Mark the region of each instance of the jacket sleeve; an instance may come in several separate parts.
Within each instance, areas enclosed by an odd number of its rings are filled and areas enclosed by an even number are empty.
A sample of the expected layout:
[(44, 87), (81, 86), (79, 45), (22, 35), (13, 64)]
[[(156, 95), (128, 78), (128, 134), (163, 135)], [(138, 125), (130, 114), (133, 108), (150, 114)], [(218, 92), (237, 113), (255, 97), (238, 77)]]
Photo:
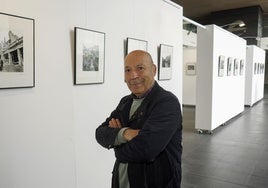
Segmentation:
[(182, 126), (182, 118), (181, 113), (180, 104), (176, 97), (172, 95), (162, 97), (159, 101), (155, 103), (151, 110), (149, 115), (138, 135), (130, 141), (116, 148), (115, 149), (115, 155), (117, 159), (121, 162), (149, 162), (154, 160), (167, 146), (173, 136), (181, 136)]
[(119, 107), (122, 102), (122, 99), (117, 107), (110, 115), (106, 120), (105, 122), (104, 122), (96, 129), (95, 134), (96, 139), (99, 144), (104, 147), (108, 149), (113, 148), (115, 143), (115, 140), (117, 136), (119, 131), (120, 131), (120, 128), (111, 128), (107, 125), (109, 125), (109, 121), (113, 118), (116, 118), (122, 121), (121, 114), (120, 116), (120, 111)]
[(104, 147), (108, 149), (109, 149), (114, 147), (115, 140), (117, 136), (117, 135), (120, 130), (119, 128), (112, 128), (108, 127), (110, 119), (113, 117), (113, 112), (110, 117), (106, 119), (107, 120), (103, 123), (96, 129), (95, 134), (96, 139), (99, 144)]

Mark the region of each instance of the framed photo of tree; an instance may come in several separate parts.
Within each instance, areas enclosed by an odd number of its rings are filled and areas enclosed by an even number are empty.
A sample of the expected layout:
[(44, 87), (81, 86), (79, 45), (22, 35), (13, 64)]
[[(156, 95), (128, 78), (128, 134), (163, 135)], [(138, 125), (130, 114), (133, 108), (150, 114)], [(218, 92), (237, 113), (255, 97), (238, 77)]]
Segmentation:
[(3, 13), (0, 13), (0, 76), (0, 89), (17, 88), (30, 88), (35, 86), (35, 27), (35, 23), (34, 19), (20, 16)]
[(74, 78), (74, 85), (91, 84), (96, 84), (104, 82), (104, 74), (105, 52), (105, 33), (86, 29), (77, 27), (75, 27), (75, 55)]

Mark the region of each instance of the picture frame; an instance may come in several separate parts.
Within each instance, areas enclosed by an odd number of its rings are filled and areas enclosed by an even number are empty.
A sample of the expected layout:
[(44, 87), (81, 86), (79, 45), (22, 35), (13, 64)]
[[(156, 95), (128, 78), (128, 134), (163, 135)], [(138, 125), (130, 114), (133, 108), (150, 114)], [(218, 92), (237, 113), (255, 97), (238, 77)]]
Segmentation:
[(148, 42), (144, 40), (140, 39), (138, 39), (127, 37), (126, 46), (126, 55), (132, 51), (136, 50), (140, 50), (147, 51), (148, 46)]
[(254, 72), (255, 76), (257, 73), (257, 68), (258, 70), (257, 63), (255, 61), (254, 66)]
[(261, 65), (261, 74), (264, 74), (265, 66), (265, 64), (263, 62)]
[(31, 88), (35, 87), (35, 20), (31, 18), (4, 13), (0, 13), (0, 63), (0, 89), (23, 88)]
[(244, 68), (245, 64), (244, 66), (244, 60), (242, 59), (241, 58), (240, 63), (239, 74), (242, 75), (244, 75), (244, 70), (245, 66)]
[(260, 63), (257, 63), (257, 74), (260, 74)]
[(233, 75), (236, 76), (238, 75), (238, 72), (239, 68), (238, 70), (239, 66), (239, 59), (235, 58), (234, 61), (234, 66)]
[(173, 56), (173, 46), (164, 44), (160, 44), (159, 52), (158, 67), (158, 80), (168, 80), (172, 78), (172, 74)]
[(186, 66), (186, 75), (196, 75), (196, 63), (187, 63)]
[(227, 76), (231, 76), (232, 74), (232, 70), (233, 58), (231, 57), (229, 57), (227, 61)]
[(218, 65), (218, 77), (223, 77), (224, 75), (225, 60), (225, 56), (221, 55), (219, 56)]
[(75, 43), (75, 54), (74, 77), (74, 85), (95, 84), (99, 84), (104, 83), (104, 78), (105, 56), (105, 32), (96, 31), (78, 27), (74, 27)]

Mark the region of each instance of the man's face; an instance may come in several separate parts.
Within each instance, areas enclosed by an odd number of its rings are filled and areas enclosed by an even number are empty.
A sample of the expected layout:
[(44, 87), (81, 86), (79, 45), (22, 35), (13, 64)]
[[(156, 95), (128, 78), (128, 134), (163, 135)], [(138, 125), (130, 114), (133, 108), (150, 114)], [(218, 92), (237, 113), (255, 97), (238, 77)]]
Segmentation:
[(154, 82), (154, 77), (156, 73), (156, 68), (151, 59), (147, 54), (141, 51), (135, 51), (134, 53), (130, 53), (126, 58), (125, 61), (125, 80), (128, 86), (128, 87), (133, 94), (139, 97), (146, 93), (152, 86)]

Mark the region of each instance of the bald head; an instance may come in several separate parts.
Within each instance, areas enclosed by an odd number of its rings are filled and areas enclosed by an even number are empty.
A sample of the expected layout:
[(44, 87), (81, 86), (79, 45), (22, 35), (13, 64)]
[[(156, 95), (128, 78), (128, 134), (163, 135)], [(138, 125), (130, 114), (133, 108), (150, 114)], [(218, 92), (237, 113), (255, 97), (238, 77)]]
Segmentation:
[(125, 60), (125, 64), (129, 59), (135, 58), (136, 59), (141, 59), (145, 62), (151, 64), (153, 64), (153, 61), (151, 56), (148, 52), (141, 50), (135, 50), (131, 52), (126, 56)]

